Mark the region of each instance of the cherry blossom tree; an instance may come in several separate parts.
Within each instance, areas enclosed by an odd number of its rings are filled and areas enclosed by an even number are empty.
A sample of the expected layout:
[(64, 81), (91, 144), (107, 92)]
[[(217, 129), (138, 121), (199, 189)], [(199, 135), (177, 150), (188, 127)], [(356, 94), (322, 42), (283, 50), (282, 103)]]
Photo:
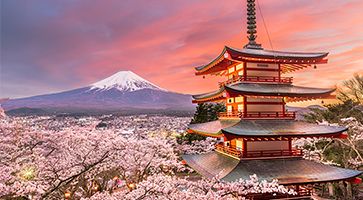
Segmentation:
[(0, 101), (0, 120), (4, 120), (8, 117), (7, 116), (4, 110), (1, 105), (1, 99)]
[(177, 148), (180, 152), (182, 154), (201, 154), (209, 152), (214, 150), (215, 148), (215, 144), (217, 143), (217, 139), (209, 137), (208, 137), (204, 140), (195, 140), (190, 143), (186, 141), (184, 141), (180, 144), (177, 144)]
[(176, 170), (184, 169), (173, 149), (173, 145), (163, 138), (137, 138), (130, 136), (129, 138), (121, 137), (113, 130), (98, 130), (93, 127), (73, 127), (60, 131), (40, 131), (20, 126), (18, 122), (1, 123), (0, 149), (1, 153), (0, 161), (1, 179), (0, 178), (1, 196), (25, 196), (39, 198), (59, 198), (68, 192), (72, 195), (85, 196), (90, 196), (97, 191), (107, 190), (106, 182), (116, 176), (127, 184), (142, 181), (150, 175), (160, 173), (171, 174)]
[(267, 194), (271, 195), (282, 194), (288, 194), (292, 195), (296, 194), (294, 191), (279, 185), (276, 180), (271, 182), (263, 181), (259, 181), (256, 175), (252, 175), (249, 180), (240, 180), (232, 183), (220, 181), (216, 178), (212, 180), (206, 179), (204, 178), (197, 181), (192, 181), (174, 176), (167, 176), (158, 174), (149, 177), (145, 180), (141, 182), (131, 191), (123, 190), (112, 193), (102, 192), (96, 194), (90, 198), (83, 198), (89, 200), (103, 199), (108, 200), (125, 199), (129, 200), (138, 199), (152, 200), (173, 199), (193, 199), (198, 200), (213, 199), (217, 200), (236, 199), (245, 199), (248, 195), (261, 194)]
[[(56, 122), (49, 118), (38, 117), (38, 121), (30, 121), (25, 118), (11, 118), (0, 121), (0, 198), (9, 198), (24, 197), (30, 199), (135, 199), (163, 199), (167, 198), (176, 199), (218, 199), (241, 198), (246, 195), (256, 193), (293, 193), (283, 187), (278, 185), (276, 181), (268, 182), (258, 180), (256, 176), (252, 176), (250, 180), (241, 180), (234, 183), (220, 182), (217, 178), (213, 180), (202, 179), (194, 181), (183, 178), (190, 169), (182, 164), (179, 154), (186, 153), (201, 153), (213, 150), (214, 138), (201, 141), (195, 141), (190, 144), (178, 144), (175, 137), (160, 137), (156, 135), (140, 134), (125, 134), (116, 128), (95, 128), (100, 120), (92, 120), (85, 122), (73, 124), (66, 120)], [(181, 171), (183, 175), (179, 176)]]

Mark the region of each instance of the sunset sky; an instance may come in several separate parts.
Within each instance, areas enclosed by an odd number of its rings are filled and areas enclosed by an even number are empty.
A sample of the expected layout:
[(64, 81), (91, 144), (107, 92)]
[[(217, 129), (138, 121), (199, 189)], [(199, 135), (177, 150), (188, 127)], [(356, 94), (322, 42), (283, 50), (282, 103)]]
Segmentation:
[[(15, 98), (68, 90), (88, 85), (122, 70), (130, 70), (158, 85), (172, 91), (194, 94), (214, 90), (217, 86), (215, 77), (194, 77), (194, 67), (207, 63), (216, 57), (222, 50), (225, 45), (241, 48), (247, 42), (246, 33), (246, 15), (245, 0), (86, 0), (1, 0), (1, 58), (0, 81), (0, 98), (7, 97)], [(329, 64), (318, 66), (318, 69), (307, 69), (285, 76), (295, 76), (295, 84), (318, 87), (332, 87), (343, 80), (352, 77), (353, 73), (363, 73), (363, 0), (259, 0), (265, 21), (275, 50), (302, 51), (329, 51)], [(266, 49), (271, 49), (261, 17), (258, 11), (258, 41)]]

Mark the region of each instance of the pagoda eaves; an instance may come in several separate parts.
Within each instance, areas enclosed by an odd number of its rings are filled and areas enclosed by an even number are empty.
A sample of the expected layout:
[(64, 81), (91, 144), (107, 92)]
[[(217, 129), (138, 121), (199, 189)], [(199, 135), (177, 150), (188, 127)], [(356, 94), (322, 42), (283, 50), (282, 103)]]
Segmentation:
[(273, 158), (261, 160), (237, 160), (217, 152), (210, 152), (210, 153), (199, 155), (187, 155), (183, 156), (184, 160), (199, 173), (208, 178), (213, 178), (217, 176), (224, 181), (235, 181), (241, 179), (249, 179), (251, 174), (256, 174), (263, 180), (271, 181), (274, 179), (278, 179), (280, 184), (287, 185), (294, 184), (292, 185), (301, 184), (310, 184), (344, 180), (356, 177), (362, 174), (362, 172), (354, 170), (347, 169), (326, 165), (312, 161), (307, 160), (300, 158), (281, 158), (279, 159)]
[(290, 52), (276, 51), (260, 49), (255, 49), (247, 48), (239, 49), (225, 46), (223, 50), (217, 58), (207, 64), (202, 66), (196, 67), (196, 75), (216, 74), (223, 71), (228, 69), (229, 66), (234, 65), (240, 64), (244, 62), (249, 62), (270, 63), (277, 64), (281, 65), (281, 69), (282, 73), (290, 72), (305, 68), (312, 65), (321, 64), (325, 64), (329, 60), (325, 59), (329, 53), (326, 52), (320, 52), (316, 53), (312, 52), (307, 53), (299, 52)]
[(256, 83), (248, 83), (238, 82), (231, 84), (225, 85), (221, 87), (217, 90), (203, 94), (193, 95), (194, 103), (211, 102), (216, 102), (224, 100), (227, 96), (232, 97), (242, 96), (243, 95), (269, 97), (280, 97), (313, 99), (320, 98), (330, 97), (331, 93), (335, 91), (335, 88), (316, 88), (308, 87), (296, 86), (289, 84), (278, 84), (274, 83), (270, 84)]
[(195, 124), (191, 124), (189, 127), (189, 132), (201, 134), (206, 136), (215, 137), (224, 137), (222, 136), (231, 137), (241, 137), (245, 139), (250, 138), (262, 138), (266, 137), (270, 138), (283, 137), (295, 138), (312, 137), (340, 137), (338, 136), (348, 130), (346, 127), (338, 126), (330, 126), (314, 124), (300, 121), (290, 120), (267, 120), (269, 119), (261, 120), (262, 119), (253, 120), (221, 119), (215, 121), (203, 123)]

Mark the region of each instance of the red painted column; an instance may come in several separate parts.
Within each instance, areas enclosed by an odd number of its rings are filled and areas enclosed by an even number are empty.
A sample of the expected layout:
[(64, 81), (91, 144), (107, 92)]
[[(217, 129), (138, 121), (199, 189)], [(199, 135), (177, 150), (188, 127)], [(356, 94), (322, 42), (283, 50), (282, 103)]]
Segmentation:
[(283, 104), (282, 102), (282, 112), (283, 116), (285, 116), (285, 112), (286, 106), (285, 108), (286, 103), (284, 99), (284, 96), (282, 99)]
[(243, 107), (244, 105), (243, 112), (243, 117), (247, 117), (247, 97), (245, 96), (243, 96)]
[(243, 62), (243, 75), (245, 81), (247, 78), (247, 63), (245, 62)]
[(278, 81), (281, 82), (281, 66), (282, 65), (278, 64)]
[(247, 140), (243, 139), (243, 157), (247, 157)]

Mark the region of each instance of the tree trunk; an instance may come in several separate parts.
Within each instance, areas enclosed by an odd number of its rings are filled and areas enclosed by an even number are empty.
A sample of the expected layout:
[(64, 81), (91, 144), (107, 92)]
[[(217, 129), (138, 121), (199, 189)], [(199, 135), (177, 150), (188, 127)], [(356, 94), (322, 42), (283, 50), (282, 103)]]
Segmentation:
[(346, 183), (347, 196), (349, 199), (353, 199), (352, 187), (351, 183), (347, 182)]
[(329, 195), (329, 196), (333, 197), (334, 195), (334, 188), (332, 184), (333, 183), (329, 183), (327, 184)]

